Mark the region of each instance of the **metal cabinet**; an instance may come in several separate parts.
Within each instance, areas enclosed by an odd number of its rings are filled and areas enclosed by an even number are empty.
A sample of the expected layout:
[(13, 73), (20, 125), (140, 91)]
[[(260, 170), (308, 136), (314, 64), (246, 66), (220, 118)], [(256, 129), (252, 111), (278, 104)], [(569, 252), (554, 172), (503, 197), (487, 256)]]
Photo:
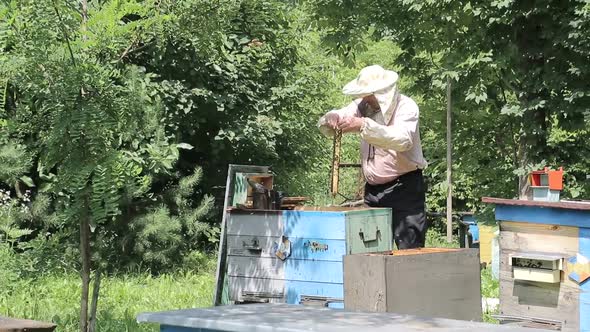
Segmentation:
[(279, 211), (229, 210), (226, 233), (227, 241), (227, 258), (225, 288), (227, 295), (223, 304), (260, 302), (298, 304), (327, 306), (337, 308), (343, 308), (343, 256), (347, 254), (385, 251), (393, 249), (393, 241), (391, 221), (391, 210), (383, 208), (307, 208), (298, 210)]

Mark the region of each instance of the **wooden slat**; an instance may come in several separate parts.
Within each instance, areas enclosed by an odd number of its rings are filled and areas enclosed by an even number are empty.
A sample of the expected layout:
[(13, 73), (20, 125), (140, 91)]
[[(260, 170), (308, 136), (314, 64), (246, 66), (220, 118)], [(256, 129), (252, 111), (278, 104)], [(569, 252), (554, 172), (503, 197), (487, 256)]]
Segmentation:
[(342, 262), (303, 260), (298, 260), (289, 258), (285, 261), (273, 258), (265, 258), (229, 256), (227, 274), (230, 276), (289, 280), (331, 283), (342, 283), (343, 274), (342, 271)]
[(486, 203), (506, 205), (517, 206), (547, 207), (552, 208), (558, 208), (578, 210), (590, 210), (590, 204), (587, 202), (562, 202), (564, 201), (556, 202), (525, 200), (507, 199), (487, 197), (483, 197), (482, 202)]
[(482, 316), (480, 270), (478, 250), (474, 249), (461, 249), (463, 250), (415, 255), (399, 256), (387, 256), (386, 274), (387, 294), (387, 308), (389, 312), (404, 313), (430, 317), (440, 317), (465, 320), (480, 321)]
[(283, 236), (283, 225), (280, 211), (274, 212), (263, 212), (235, 213), (231, 211), (228, 217), (227, 235), (263, 236), (278, 237)]
[(459, 250), (446, 250), (442, 252), (430, 252), (426, 250), (414, 255), (350, 255), (345, 257), (345, 308), (349, 310), (374, 311), (383, 311), (416, 315), (424, 317), (440, 317), (467, 320), (481, 320), (482, 314), (479, 258), (477, 249), (463, 249)]
[(579, 292), (576, 288), (563, 283), (552, 284), (535, 282), (519, 281), (515, 282), (512, 277), (512, 273), (507, 271), (500, 271), (500, 310), (502, 314), (518, 316), (533, 317), (542, 317), (548, 319), (553, 319), (563, 321), (563, 331), (578, 331), (579, 327), (579, 308), (578, 304)]
[(578, 251), (578, 239), (579, 229), (575, 227), (512, 222), (500, 222), (500, 246), (501, 250), (511, 250), (519, 252), (539, 252), (562, 253), (568, 255), (575, 255)]
[(224, 200), (223, 213), (221, 223), (221, 230), (218, 253), (215, 284), (214, 305), (220, 305), (223, 301), (224, 287), (226, 279), (225, 276), (227, 251), (226, 253), (226, 239), (228, 215), (228, 211), (230, 206), (233, 201), (234, 189), (234, 177), (237, 172), (246, 172), (269, 173), (269, 167), (265, 166), (260, 166), (240, 165), (230, 164), (228, 168), (228, 175), (226, 181)]
[[(235, 277), (229, 276), (229, 285), (230, 299), (233, 301), (243, 301), (243, 292), (255, 292), (275, 294), (283, 294), (286, 298), (286, 293), (284, 288), (285, 284), (283, 280), (277, 280), (257, 278)], [(269, 303), (285, 303), (285, 298), (269, 298)]]
[(229, 277), (230, 289), (231, 291), (230, 296), (233, 301), (239, 301), (243, 300), (242, 295), (244, 291), (251, 292), (258, 292), (276, 294), (282, 293), (285, 297), (281, 299), (274, 298), (269, 300), (270, 303), (279, 303), (300, 304), (301, 296), (311, 296), (343, 299), (343, 289), (342, 284), (328, 284), (319, 282), (305, 281), (294, 281), (258, 278), (238, 277)]
[(344, 257), (344, 305), (346, 310), (356, 311), (379, 312), (387, 312), (387, 307), (386, 286), (385, 271), (385, 255), (371, 259), (365, 259), (365, 255), (348, 255)]
[(17, 319), (5, 317), (0, 316), (0, 332), (51, 332), (56, 328), (56, 324), (52, 323), (23, 319)]
[(537, 269), (529, 268), (513, 267), (513, 273), (515, 280), (524, 280), (541, 282), (546, 283), (556, 283), (560, 282), (561, 275), (559, 270), (555, 270)]
[[(330, 261), (341, 262), (343, 257), (346, 253), (346, 240), (329, 240), (317, 239), (295, 238), (288, 238), (291, 242), (291, 254), (288, 259), (297, 259), (323, 261)], [(240, 236), (239, 236), (237, 235), (228, 235), (228, 256), (239, 256), (262, 257), (277, 259), (273, 247), (275, 242), (280, 243), (281, 237)], [(250, 246), (256, 242), (262, 250), (259, 251), (246, 249), (245, 246)]]

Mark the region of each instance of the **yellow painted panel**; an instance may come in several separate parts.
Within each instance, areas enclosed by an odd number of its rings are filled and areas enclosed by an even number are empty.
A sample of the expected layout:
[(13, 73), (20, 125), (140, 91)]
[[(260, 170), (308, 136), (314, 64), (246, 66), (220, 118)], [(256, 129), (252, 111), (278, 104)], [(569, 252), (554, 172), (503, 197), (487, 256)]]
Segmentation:
[(478, 226), (479, 230), (480, 250), (480, 262), (483, 263), (491, 264), (492, 260), (492, 240), (494, 236), (494, 232), (497, 230), (497, 226), (492, 226), (479, 224)]

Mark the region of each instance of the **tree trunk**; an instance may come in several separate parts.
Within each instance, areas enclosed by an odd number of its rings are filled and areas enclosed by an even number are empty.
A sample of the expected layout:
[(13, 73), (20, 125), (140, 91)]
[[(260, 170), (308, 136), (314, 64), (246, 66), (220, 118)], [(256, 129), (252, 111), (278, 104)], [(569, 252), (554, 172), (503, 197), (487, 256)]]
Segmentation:
[[(90, 232), (88, 211), (87, 210), (81, 221), (80, 226), (80, 251), (82, 267), (81, 272), (82, 285), (81, 292), (80, 321), (80, 332), (87, 332), (88, 326), (88, 299), (89, 293), (90, 271)], [(88, 202), (87, 198), (84, 202)]]
[(88, 332), (96, 332), (97, 311), (97, 307), (101, 280), (101, 270), (97, 269), (95, 272), (95, 278), (93, 287), (92, 300), (90, 310), (90, 318), (89, 323)]
[[(91, 255), (90, 254), (90, 213), (89, 208), (90, 204), (88, 194), (84, 199), (84, 206), (85, 212), (80, 224), (80, 252), (82, 263), (81, 277), (82, 281), (80, 314), (80, 332), (88, 332), (88, 300), (89, 292)], [(86, 39), (86, 26), (88, 19), (87, 12), (88, 14), (87, 0), (80, 0), (82, 17), (81, 30), (83, 35), (83, 39)], [(84, 87), (81, 87), (80, 91), (83, 98), (85, 96)]]
[(447, 202), (446, 206), (447, 210), (446, 214), (447, 224), (447, 242), (450, 243), (452, 242), (452, 134), (451, 127), (452, 123), (451, 94), (451, 78), (447, 76), (447, 113), (446, 122), (447, 152), (446, 156), (447, 162)]
[[(529, 153), (528, 149), (529, 149), (527, 142), (526, 136), (521, 135), (518, 142), (517, 154), (518, 158), (517, 161), (518, 168), (522, 169), (526, 169), (526, 168), (529, 163)], [(518, 176), (518, 195), (519, 199), (523, 200), (527, 200), (528, 186), (528, 179), (526, 173)]]

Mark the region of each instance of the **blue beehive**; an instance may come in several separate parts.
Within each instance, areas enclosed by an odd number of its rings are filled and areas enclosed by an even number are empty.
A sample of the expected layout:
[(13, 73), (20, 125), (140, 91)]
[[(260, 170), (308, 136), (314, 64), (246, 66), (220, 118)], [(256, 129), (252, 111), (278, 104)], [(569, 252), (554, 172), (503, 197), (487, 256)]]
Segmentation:
[(233, 209), (229, 211), (227, 223), (227, 257), (222, 304), (260, 302), (316, 305), (343, 308), (343, 272), (342, 259), (344, 255), (353, 253), (374, 252), (393, 250), (393, 243), (390, 208), (311, 208), (311, 210), (290, 210), (278, 211)]

